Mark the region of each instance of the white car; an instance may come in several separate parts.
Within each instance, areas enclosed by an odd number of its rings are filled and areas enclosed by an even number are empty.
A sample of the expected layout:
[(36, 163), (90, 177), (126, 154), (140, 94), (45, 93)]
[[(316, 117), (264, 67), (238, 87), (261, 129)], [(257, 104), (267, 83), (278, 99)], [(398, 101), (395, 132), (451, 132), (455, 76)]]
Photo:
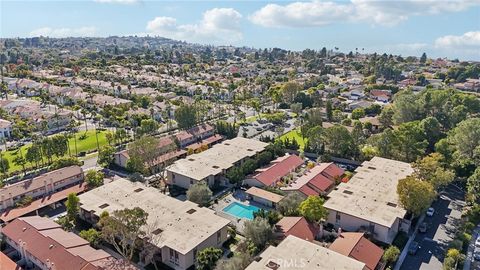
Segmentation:
[(476, 247), (474, 250), (473, 256), (475, 260), (480, 261), (480, 247)]
[(428, 209), (426, 213), (427, 216), (432, 217), (434, 215), (435, 209), (432, 207), (428, 208)]

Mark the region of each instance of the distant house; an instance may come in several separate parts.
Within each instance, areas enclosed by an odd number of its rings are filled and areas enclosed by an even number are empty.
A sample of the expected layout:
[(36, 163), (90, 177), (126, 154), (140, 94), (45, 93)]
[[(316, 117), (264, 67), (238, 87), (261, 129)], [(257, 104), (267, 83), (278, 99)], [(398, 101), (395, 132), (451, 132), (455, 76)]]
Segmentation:
[(48, 172), (32, 179), (22, 181), (12, 184), (8, 184), (1, 188), (0, 189), (0, 211), (10, 207), (14, 207), (16, 202), (20, 201), (23, 197), (28, 196), (32, 197), (34, 199), (39, 198), (47, 194), (50, 194), (72, 186), (81, 182), (84, 180), (84, 174), (82, 168), (78, 166), (71, 166)]
[(373, 103), (373, 102), (363, 100), (360, 100), (352, 102), (346, 106), (349, 111), (352, 111), (358, 108), (362, 108), (364, 109), (369, 107), (374, 104)]
[(305, 196), (310, 196), (327, 195), (335, 186), (336, 181), (339, 181), (344, 173), (344, 170), (340, 168), (333, 163), (322, 163), (304, 172), (304, 174), (297, 179), (296, 179), (287, 186), (280, 189), (287, 192), (299, 192)]
[(250, 186), (261, 187), (271, 186), (275, 186), (283, 179), (289, 175), (294, 172), (304, 164), (304, 160), (296, 155), (287, 155), (278, 158), (270, 163), (270, 165), (264, 168), (258, 169), (254, 175), (249, 176), (244, 180), (243, 184)]
[(372, 89), (369, 94), (370, 98), (371, 98), (378, 101), (386, 103), (390, 101), (391, 99), (392, 94), (390, 90), (384, 90)]
[(284, 196), (262, 189), (256, 187), (252, 187), (247, 190), (246, 189), (247, 199), (248, 199), (272, 208), (275, 208), (278, 203), (284, 198)]
[(353, 232), (362, 231), (370, 235), (377, 240), (386, 243), (391, 243), (400, 230), (408, 231), (411, 222), (405, 218), (406, 210), (400, 205), (398, 195), (396, 192), (398, 181), (412, 174), (413, 170), (410, 164), (403, 162), (377, 157), (375, 157), (368, 161), (363, 162), (361, 166), (356, 169), (356, 174), (346, 183), (341, 183), (327, 196), (329, 197), (324, 206), (329, 212), (327, 222), (334, 225), (335, 228), (340, 228), (344, 231), (348, 231)]
[(283, 217), (280, 221), (275, 224), (274, 229), (274, 233), (277, 239), (283, 239), (290, 235), (297, 237), (304, 240), (311, 241), (315, 240), (319, 230), (317, 227), (310, 223), (303, 217)]
[(373, 132), (377, 131), (381, 128), (382, 124), (380, 123), (379, 118), (375, 116), (374, 117), (370, 117), (369, 116), (361, 118), (358, 120), (363, 124), (367, 123), (367, 122), (371, 124), (372, 126), (372, 130)]
[(9, 120), (0, 119), (0, 139), (9, 138), (11, 137), (12, 133), (12, 122), (8, 121)]
[(329, 247), (329, 249), (354, 259), (361, 262), (365, 263), (368, 270), (380, 270), (384, 269), (385, 265), (382, 259), (383, 253), (384, 253), (383, 249), (379, 247), (370, 241), (366, 237), (365, 239), (364, 233), (348, 232), (342, 232), (338, 237)]
[(212, 136), (214, 135), (214, 129), (211, 125), (207, 124), (201, 124), (203, 125), (196, 126), (184, 131), (179, 132), (175, 136), (178, 140), (181, 148), (184, 148), (189, 145), (195, 143)]
[[(164, 137), (159, 139), (159, 144), (156, 146), (158, 150), (158, 157), (152, 162), (145, 164), (145, 167), (154, 171), (158, 171), (164, 167), (161, 165), (169, 164), (179, 158), (185, 157), (187, 152), (184, 150), (177, 149), (175, 143), (171, 137)], [(119, 166), (123, 168), (127, 168), (128, 162), (130, 158), (127, 148), (114, 154), (114, 163)], [(162, 166), (162, 168), (159, 167)]]
[(258, 260), (254, 260), (245, 270), (256, 270), (309, 269), (316, 269), (320, 270), (327, 269), (356, 270), (366, 270), (365, 264), (361, 262), (311, 242), (299, 238), (289, 234), (278, 246), (270, 246), (258, 256)]

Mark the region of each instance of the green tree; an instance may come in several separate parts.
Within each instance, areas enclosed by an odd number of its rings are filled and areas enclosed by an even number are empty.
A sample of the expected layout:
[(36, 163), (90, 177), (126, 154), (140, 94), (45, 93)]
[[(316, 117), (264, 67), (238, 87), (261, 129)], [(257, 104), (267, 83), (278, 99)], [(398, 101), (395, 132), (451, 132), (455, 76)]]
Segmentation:
[(383, 261), (387, 263), (387, 264), (391, 264), (395, 262), (398, 258), (400, 254), (400, 249), (399, 251), (398, 247), (391, 245), (393, 246), (389, 246), (385, 251), (382, 257)]
[(467, 197), (469, 201), (473, 203), (480, 204), (480, 167), (477, 167), (477, 168), (474, 172), (467, 180)]
[(297, 192), (293, 192), (289, 193), (278, 203), (277, 208), (280, 213), (285, 216), (294, 216), (298, 215), (298, 210), (300, 205), (304, 199), (303, 195), (302, 195)]
[(397, 187), (397, 193), (399, 197), (400, 202), (405, 209), (410, 212), (415, 216), (418, 216), (422, 213), (427, 210), (430, 206), (436, 195), (434, 188), (432, 184), (428, 182), (420, 180), (412, 176), (408, 176), (408, 177), (399, 181)]
[(309, 221), (318, 223), (322, 220), (326, 219), (328, 215), (328, 211), (323, 207), (324, 201), (324, 199), (318, 196), (308, 196), (308, 198), (301, 203), (299, 207), (299, 213)]
[(206, 206), (211, 199), (212, 195), (212, 191), (210, 189), (206, 184), (201, 183), (197, 183), (195, 184), (190, 186), (188, 190), (186, 195), (188, 200), (198, 204), (201, 206)]
[(21, 166), (22, 167), (22, 171), (25, 173), (26, 160), (25, 159), (23, 156), (17, 155), (19, 156), (17, 156), (13, 159), (13, 163), (18, 166)]
[(201, 270), (209, 270), (214, 269), (215, 266), (217, 262), (222, 256), (223, 253), (221, 249), (212, 247), (209, 247), (204, 249), (197, 253), (197, 264), (196, 269)]
[(326, 105), (326, 111), (327, 119), (330, 123), (333, 119), (333, 106), (331, 100), (327, 100)]
[(327, 151), (332, 155), (339, 157), (344, 157), (348, 158), (352, 156), (359, 151), (356, 148), (353, 139), (349, 131), (343, 126), (339, 125), (335, 125), (331, 127), (326, 129), (325, 130), (324, 134), (325, 138), (325, 146)]
[(272, 229), (267, 219), (258, 217), (253, 220), (249, 220), (244, 223), (244, 233), (247, 240), (252, 242), (258, 249), (262, 249), (272, 237), (273, 234)]
[(103, 215), (99, 222), (101, 230), (102, 239), (114, 246), (114, 247), (122, 256), (131, 261), (133, 257), (135, 249), (139, 247), (139, 244), (136, 238), (143, 238), (147, 233), (141, 228), (147, 224), (148, 213), (138, 207), (131, 209), (116, 210), (110, 215)]
[(433, 153), (414, 163), (413, 164), (413, 169), (414, 167), (416, 177), (420, 179), (428, 182), (432, 184), (437, 191), (441, 188), (446, 186), (454, 180), (455, 174), (452, 170), (446, 169), (444, 165), (444, 158), (441, 154), (437, 153)]
[(429, 149), (431, 151), (433, 151), (435, 145), (442, 136), (441, 126), (437, 119), (433, 117), (428, 117), (420, 121), (419, 126), (420, 128), (423, 132), (428, 143)]
[(382, 127), (386, 128), (390, 127), (394, 124), (393, 119), (394, 111), (392, 107), (391, 106), (387, 106), (383, 108), (378, 118), (379, 122), (381, 123)]
[(409, 162), (415, 161), (419, 157), (425, 154), (428, 143), (425, 138), (425, 135), (423, 131), (420, 127), (418, 121), (402, 123), (395, 132), (396, 140), (396, 146), (398, 155), (397, 158), (404, 161)]
[(421, 55), (421, 56), (419, 60), (420, 63), (425, 64), (427, 59), (427, 56), (425, 52)]
[(352, 111), (351, 118), (355, 120), (359, 119), (365, 116), (365, 110), (362, 108), (357, 108)]
[(157, 122), (155, 120), (151, 119), (143, 119), (140, 124), (139, 131), (138, 133), (141, 135), (149, 134), (153, 134), (156, 132), (157, 132), (159, 126)]
[(79, 236), (88, 241), (92, 247), (98, 247), (99, 244), (101, 239), (101, 233), (93, 228), (89, 228), (91, 229), (80, 231)]
[(99, 186), (103, 185), (104, 174), (102, 172), (93, 170), (88, 170), (87, 174), (86, 172), (85, 180), (88, 186), (91, 188), (99, 187)]
[(10, 164), (8, 159), (2, 156), (0, 156), (0, 172), (4, 174), (7, 173), (10, 167)]
[(67, 199), (65, 203), (66, 209), (66, 213), (67, 211), (66, 217), (69, 223), (75, 224), (76, 218), (78, 214), (80, 208), (79, 207), (79, 203), (80, 199), (78, 197), (75, 193), (70, 193), (67, 197)]
[(418, 98), (412, 91), (408, 90), (404, 90), (396, 94), (394, 98), (393, 109), (394, 113), (393, 115), (393, 119), (396, 124), (402, 124), (400, 123), (410, 122), (422, 118), (423, 113), (418, 103)]
[(301, 87), (298, 83), (294, 82), (286, 82), (282, 87), (282, 91), (283, 101), (288, 104), (291, 104), (294, 100), (297, 94), (301, 89)]
[(115, 148), (109, 145), (106, 145), (101, 147), (99, 152), (98, 155), (98, 163), (103, 166), (106, 167), (110, 166), (113, 162), (114, 160)]
[(460, 158), (462, 158), (470, 160), (474, 160), (475, 149), (480, 146), (480, 118), (470, 118), (459, 123), (449, 134), (448, 139), (452, 144), (455, 150), (455, 154)]
[(38, 168), (38, 163), (42, 160), (42, 156), (41, 149), (37, 143), (35, 142), (33, 142), (31, 146), (27, 149), (26, 155), (25, 157), (27, 161), (31, 163), (35, 163), (37, 168)]
[(180, 129), (188, 129), (194, 126), (197, 122), (197, 109), (192, 105), (181, 105), (175, 112), (175, 119)]
[(245, 175), (240, 167), (233, 167), (227, 172), (226, 176), (231, 184), (239, 184), (244, 179)]

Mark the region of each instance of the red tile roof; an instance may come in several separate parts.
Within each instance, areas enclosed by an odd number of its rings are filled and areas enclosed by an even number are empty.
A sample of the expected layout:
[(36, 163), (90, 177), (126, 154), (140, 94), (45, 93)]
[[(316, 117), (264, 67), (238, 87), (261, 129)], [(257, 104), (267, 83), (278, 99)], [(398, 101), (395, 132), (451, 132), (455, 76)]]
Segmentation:
[(339, 167), (332, 162), (328, 163), (322, 163), (319, 165), (322, 169), (322, 174), (329, 178), (331, 180), (335, 180), (336, 177), (339, 177), (344, 174), (344, 170)]
[(77, 194), (82, 192), (86, 190), (86, 186), (85, 182), (71, 187), (42, 198), (34, 201), (26, 207), (18, 208), (11, 209), (4, 212), (0, 215), (0, 219), (4, 222), (9, 222), (14, 219), (22, 216), (41, 208), (64, 199), (67, 198), (68, 194), (73, 193)]
[(291, 155), (286, 157), (282, 157), (272, 162), (274, 164), (252, 177), (254, 178), (266, 186), (270, 186), (278, 181), (283, 177), (284, 177), (299, 167), (304, 163), (303, 159), (295, 155)]
[(275, 226), (276, 232), (281, 234), (283, 238), (289, 236), (287, 235), (292, 235), (305, 240), (310, 241), (314, 241), (315, 237), (317, 231), (313, 225), (308, 223), (308, 221), (303, 217), (283, 217)]
[(332, 250), (355, 259), (366, 264), (367, 268), (371, 270), (375, 270), (380, 261), (383, 255), (383, 250), (364, 237), (363, 233), (344, 232), (328, 247)]
[(307, 184), (308, 185), (310, 185), (322, 191), (322, 192), (326, 192), (330, 189), (335, 185), (335, 182), (329, 179), (322, 174), (318, 174), (310, 180)]
[(320, 194), (314, 190), (306, 185), (305, 185), (298, 189), (298, 191), (299, 191), (307, 196), (317, 196)]
[(23, 269), (19, 266), (2, 252), (0, 252), (0, 269), (3, 270), (21, 270)]

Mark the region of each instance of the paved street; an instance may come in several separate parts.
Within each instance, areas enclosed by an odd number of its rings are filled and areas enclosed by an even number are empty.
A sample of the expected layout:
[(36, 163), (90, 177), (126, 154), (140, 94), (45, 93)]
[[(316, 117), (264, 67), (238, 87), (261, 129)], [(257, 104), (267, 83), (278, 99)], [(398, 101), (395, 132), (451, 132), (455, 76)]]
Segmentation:
[(464, 204), (464, 193), (453, 186), (448, 186), (437, 201), (432, 204), (435, 209), (435, 213), (433, 217), (426, 217), (424, 221), (428, 224), (428, 229), (426, 233), (417, 233), (415, 240), (421, 245), (416, 255), (408, 255), (401, 267), (402, 270), (414, 270), (418, 269), (427, 270), (435, 270), (442, 269), (443, 260), (448, 244), (452, 239), (455, 233), (455, 228), (461, 217), (461, 210)]

